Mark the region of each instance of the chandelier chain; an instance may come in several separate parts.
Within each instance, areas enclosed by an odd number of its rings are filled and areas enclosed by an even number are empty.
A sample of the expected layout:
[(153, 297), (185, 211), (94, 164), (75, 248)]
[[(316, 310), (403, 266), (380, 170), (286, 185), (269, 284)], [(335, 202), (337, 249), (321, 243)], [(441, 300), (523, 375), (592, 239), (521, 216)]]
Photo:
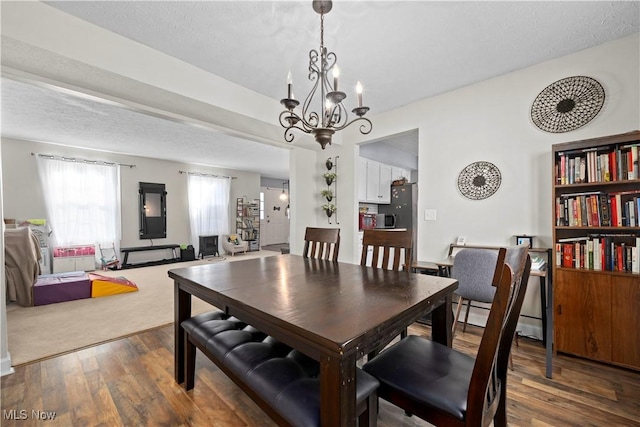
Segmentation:
[(321, 23), (320, 28), (320, 43), (321, 49), (324, 45), (324, 10), (320, 15), (320, 19)]

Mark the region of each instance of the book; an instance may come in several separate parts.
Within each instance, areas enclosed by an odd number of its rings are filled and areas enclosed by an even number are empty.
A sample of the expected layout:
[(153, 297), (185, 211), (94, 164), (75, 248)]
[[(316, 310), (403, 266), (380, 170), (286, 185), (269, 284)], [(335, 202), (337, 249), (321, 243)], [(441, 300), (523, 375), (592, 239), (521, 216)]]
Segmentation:
[(610, 208), (609, 203), (609, 198), (604, 193), (599, 196), (599, 207), (600, 221), (600, 225), (604, 227), (611, 226), (611, 222), (609, 208)]
[(584, 241), (588, 241), (590, 237), (586, 236), (580, 236), (582, 237), (563, 238), (556, 240), (560, 243), (577, 242)]
[(566, 243), (562, 245), (562, 254), (563, 252), (562, 261), (562, 266), (568, 268), (572, 268), (574, 264), (574, 258), (573, 253), (574, 249), (574, 245), (569, 243)]
[(586, 157), (579, 157), (579, 162), (577, 178), (576, 183), (581, 183), (586, 182)]

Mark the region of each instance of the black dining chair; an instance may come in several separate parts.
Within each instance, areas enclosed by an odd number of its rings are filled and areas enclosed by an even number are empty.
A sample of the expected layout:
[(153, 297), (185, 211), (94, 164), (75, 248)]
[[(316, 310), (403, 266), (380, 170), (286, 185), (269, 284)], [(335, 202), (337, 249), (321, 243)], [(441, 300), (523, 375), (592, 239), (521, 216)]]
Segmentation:
[(363, 366), (364, 370), (378, 379), (380, 383), (378, 396), (434, 425), (459, 426), (488, 426), (493, 420), (494, 426), (506, 426), (506, 410), (507, 366), (509, 354), (528, 281), (531, 263), (526, 247), (517, 247), (517, 253), (510, 254), (510, 260), (519, 260), (519, 264), (511, 263), (511, 268), (505, 261), (506, 249), (500, 248), (492, 282), (496, 288), (489, 315), (476, 358), (420, 336), (409, 336), (385, 350)]

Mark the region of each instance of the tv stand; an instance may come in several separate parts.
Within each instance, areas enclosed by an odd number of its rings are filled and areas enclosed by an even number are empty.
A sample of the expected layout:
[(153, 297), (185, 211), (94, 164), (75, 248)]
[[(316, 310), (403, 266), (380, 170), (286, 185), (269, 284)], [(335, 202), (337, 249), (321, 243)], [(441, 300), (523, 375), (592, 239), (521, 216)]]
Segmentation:
[[(181, 258), (177, 252), (180, 247), (178, 244), (168, 244), (164, 245), (158, 245), (135, 247), (120, 248), (124, 256), (121, 269), (135, 268), (139, 267), (180, 262)], [(128, 263), (128, 257), (130, 252), (154, 251), (159, 250), (171, 250), (173, 258), (154, 261), (150, 261), (132, 264)]]

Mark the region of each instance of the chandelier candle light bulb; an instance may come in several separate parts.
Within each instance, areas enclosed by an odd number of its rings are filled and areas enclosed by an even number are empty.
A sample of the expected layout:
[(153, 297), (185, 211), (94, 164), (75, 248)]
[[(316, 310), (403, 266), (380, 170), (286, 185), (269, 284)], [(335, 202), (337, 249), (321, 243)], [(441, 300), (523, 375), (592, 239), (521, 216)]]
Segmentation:
[(337, 65), (333, 68), (334, 87), (334, 91), (338, 91), (338, 87), (339, 69)]
[(288, 73), (287, 79), (288, 91), (288, 97), (289, 99), (293, 99), (292, 90), (292, 75), (290, 70)]
[(362, 107), (362, 97), (363, 87), (360, 81), (358, 81), (356, 85), (357, 101), (357, 105), (358, 107)]

